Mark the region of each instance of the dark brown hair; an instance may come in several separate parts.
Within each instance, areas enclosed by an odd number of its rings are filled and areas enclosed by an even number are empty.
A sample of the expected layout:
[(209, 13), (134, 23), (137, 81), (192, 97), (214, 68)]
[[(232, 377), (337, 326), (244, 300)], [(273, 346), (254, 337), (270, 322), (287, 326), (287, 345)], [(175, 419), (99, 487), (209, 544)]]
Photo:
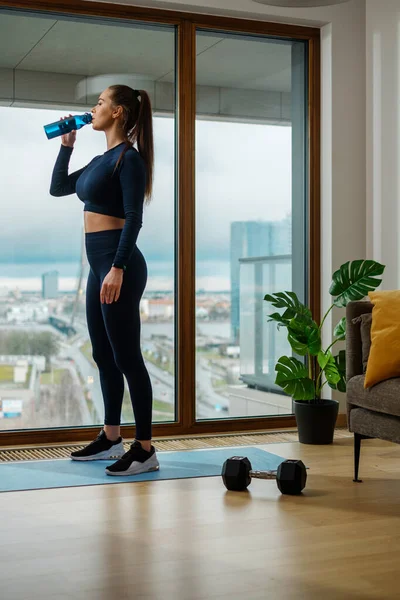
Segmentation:
[(125, 85), (113, 85), (108, 88), (110, 91), (113, 104), (117, 106), (122, 106), (124, 119), (123, 124), (123, 129), (128, 143), (120, 155), (115, 168), (119, 165), (125, 153), (130, 147), (136, 143), (139, 153), (145, 161), (146, 171), (145, 199), (150, 203), (153, 186), (154, 164), (154, 149), (153, 134), (152, 111), (151, 102), (148, 93), (144, 90), (135, 90)]

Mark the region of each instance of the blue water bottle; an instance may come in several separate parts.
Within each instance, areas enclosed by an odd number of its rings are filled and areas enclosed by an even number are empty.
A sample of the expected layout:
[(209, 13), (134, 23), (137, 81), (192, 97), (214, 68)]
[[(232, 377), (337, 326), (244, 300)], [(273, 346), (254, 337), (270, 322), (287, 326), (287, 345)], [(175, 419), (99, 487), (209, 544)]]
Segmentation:
[(91, 113), (85, 113), (80, 115), (76, 115), (44, 126), (45, 133), (48, 139), (52, 139), (59, 136), (70, 133), (71, 131), (80, 129), (85, 125), (92, 123), (92, 117)]

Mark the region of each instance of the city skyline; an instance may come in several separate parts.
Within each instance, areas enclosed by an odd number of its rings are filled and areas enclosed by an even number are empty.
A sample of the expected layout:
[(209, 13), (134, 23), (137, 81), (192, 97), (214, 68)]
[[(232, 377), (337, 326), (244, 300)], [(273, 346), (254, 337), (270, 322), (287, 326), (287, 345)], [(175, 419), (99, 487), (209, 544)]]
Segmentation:
[[(219, 292), (232, 292), (233, 296), (237, 295), (237, 290), (239, 274), (239, 258), (283, 254), (291, 253), (291, 220), (289, 216), (280, 221), (237, 221), (231, 223), (230, 252), (229, 258), (224, 261), (202, 261), (196, 260), (196, 291)], [(76, 283), (79, 276), (81, 260), (76, 260), (67, 262), (27, 263), (3, 263), (0, 267), (0, 286), (17, 287), (25, 291), (39, 291), (39, 276), (43, 280), (46, 275), (57, 272), (57, 283), (60, 274), (60, 292), (71, 291), (76, 287)], [(156, 291), (174, 292), (174, 261), (154, 261), (148, 260), (148, 266), (149, 276), (148, 280), (147, 291)], [(238, 299), (233, 300), (232, 324), (238, 321)], [(86, 261), (83, 274), (83, 284), (86, 285), (86, 279), (89, 267)], [(36, 276), (32, 278), (32, 270), (35, 266)], [(83, 258), (85, 264), (85, 254)]]

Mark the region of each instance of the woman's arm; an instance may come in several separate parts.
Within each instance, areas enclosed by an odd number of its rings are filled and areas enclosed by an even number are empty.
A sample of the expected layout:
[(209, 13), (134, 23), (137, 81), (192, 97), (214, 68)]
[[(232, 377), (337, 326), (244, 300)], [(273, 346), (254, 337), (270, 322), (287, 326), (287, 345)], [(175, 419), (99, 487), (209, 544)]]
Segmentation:
[(128, 151), (124, 156), (119, 171), (119, 176), (123, 198), (123, 204), (125, 215), (125, 222), (114, 261), (115, 265), (125, 269), (130, 258), (137, 241), (138, 235), (142, 225), (142, 221), (146, 175), (145, 165), (143, 160), (137, 152)]
[(73, 148), (69, 146), (61, 145), (59, 153), (54, 166), (50, 187), (50, 193), (52, 196), (59, 197), (69, 195), (75, 193), (75, 188), (77, 180), (86, 168), (88, 165), (68, 175), (68, 167)]

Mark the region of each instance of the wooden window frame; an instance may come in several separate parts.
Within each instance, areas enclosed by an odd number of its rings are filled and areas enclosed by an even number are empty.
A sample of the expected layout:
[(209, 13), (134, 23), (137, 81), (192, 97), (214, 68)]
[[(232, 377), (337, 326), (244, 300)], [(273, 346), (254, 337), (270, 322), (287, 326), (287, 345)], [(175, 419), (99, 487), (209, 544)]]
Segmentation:
[[(294, 415), (264, 417), (223, 419), (196, 421), (195, 364), (195, 129), (196, 103), (196, 29), (212, 30), (304, 40), (308, 42), (308, 164), (309, 192), (307, 200), (308, 228), (308, 294), (309, 304), (315, 319), (320, 318), (320, 30), (316, 28), (183, 12), (77, 0), (0, 0), (0, 8), (7, 8), (26, 13), (50, 13), (62, 16), (83, 16), (173, 25), (177, 27), (178, 45), (177, 69), (178, 89), (177, 111), (176, 115), (179, 133), (177, 150), (178, 228), (179, 252), (177, 270), (177, 363), (176, 367), (177, 421), (173, 423), (153, 424), (153, 437), (244, 432), (292, 427), (296, 425)], [(0, 431), (0, 446), (76, 442), (91, 439), (98, 425), (77, 427)], [(135, 425), (121, 425), (122, 435), (126, 438), (134, 437)]]

